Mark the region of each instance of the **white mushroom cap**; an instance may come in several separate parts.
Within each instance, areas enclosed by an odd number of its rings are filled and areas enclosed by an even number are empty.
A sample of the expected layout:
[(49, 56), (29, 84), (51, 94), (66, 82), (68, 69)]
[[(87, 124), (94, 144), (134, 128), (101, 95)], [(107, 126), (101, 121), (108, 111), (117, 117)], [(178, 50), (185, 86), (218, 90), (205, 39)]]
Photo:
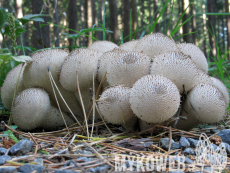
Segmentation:
[(123, 50), (132, 51), (133, 51), (135, 47), (136, 47), (139, 40), (133, 40), (131, 41), (125, 42), (124, 44), (120, 45), (119, 49)]
[(156, 56), (153, 60), (151, 67), (151, 74), (162, 75), (166, 77), (172, 81), (174, 83), (175, 83), (181, 93), (183, 93), (184, 87), (186, 92), (190, 90), (197, 84), (203, 82), (207, 82), (208, 75), (207, 75), (196, 67), (196, 66), (188, 56), (180, 52), (169, 52), (167, 53), (161, 54)]
[[(1, 89), (1, 97), (4, 107), (8, 109), (10, 112), (14, 95), (15, 88), (17, 81), (17, 79), (18, 81), (16, 93), (15, 93), (16, 95), (25, 89), (25, 87), (23, 83), (23, 78), (22, 78), (25, 65), (22, 67), (22, 64), (21, 64), (17, 66), (10, 71), (8, 73), (4, 81), (3, 85)], [(21, 70), (21, 73), (20, 78), (19, 75), (19, 74)], [(22, 72), (21, 69), (21, 67), (22, 68)], [(18, 79), (18, 77), (19, 77), (19, 80)]]
[(154, 33), (145, 36), (141, 38), (133, 50), (134, 51), (142, 52), (147, 55), (151, 58), (154, 58), (154, 55), (156, 55), (172, 51), (180, 51), (177, 46), (175, 42), (168, 37), (161, 33)]
[[(52, 49), (43, 51), (33, 54), (32, 57), (33, 61), (28, 63), (25, 68), (23, 76), (23, 80), (25, 87), (29, 88), (30, 87), (37, 87), (44, 88), (47, 92), (49, 95), (52, 102), (56, 104), (56, 100), (55, 97), (49, 77), (48, 66), (50, 67), (50, 71), (53, 77), (55, 82), (64, 98), (70, 108), (74, 114), (78, 115), (83, 116), (82, 111), (77, 99), (72, 92), (68, 91), (61, 86), (59, 80), (59, 75), (61, 68), (61, 66), (65, 59), (68, 54), (64, 51), (59, 49)], [(63, 101), (62, 100), (57, 91), (56, 90), (56, 94), (62, 111), (66, 112), (70, 112)]]
[(197, 118), (198, 118), (201, 123), (214, 123), (219, 121), (224, 118), (225, 113), (226, 105), (224, 96), (217, 88), (212, 85), (208, 84), (198, 84), (200, 85), (196, 85), (190, 92), (189, 91), (188, 98), (193, 109), (196, 113)]
[(97, 102), (99, 110), (102, 115), (107, 122), (115, 124), (128, 124), (132, 123), (130, 121), (135, 117), (130, 107), (129, 99), (130, 97), (130, 89), (129, 87), (115, 86), (116, 87), (111, 87), (104, 90), (98, 102)]
[(123, 85), (131, 87), (136, 81), (145, 75), (149, 74), (150, 70), (150, 66), (151, 58), (141, 53), (128, 51), (116, 51), (117, 55), (116, 59), (109, 62), (107, 74), (107, 80), (110, 86), (117, 85)]
[(102, 53), (106, 53), (105, 52), (113, 50), (114, 48), (118, 48), (118, 46), (116, 44), (109, 41), (96, 41), (88, 47), (88, 49), (92, 49), (98, 51)]
[(226, 110), (229, 105), (229, 93), (227, 88), (219, 79), (212, 77), (209, 78), (212, 80), (212, 85), (216, 87), (218, 90), (219, 88), (220, 93), (221, 91), (225, 99), (226, 105)]
[[(49, 110), (46, 115), (43, 119), (41, 125), (42, 128), (49, 130), (54, 130), (60, 127), (66, 126), (65, 125), (62, 115), (61, 115), (59, 110), (55, 107), (51, 105), (50, 106)], [(68, 126), (72, 125), (74, 122), (75, 121), (66, 114), (67, 113), (62, 112), (63, 115), (67, 125)]]
[(180, 43), (182, 44), (177, 44), (177, 45), (181, 51), (185, 54), (190, 56), (192, 61), (193, 61), (198, 68), (202, 70), (206, 73), (208, 73), (208, 63), (206, 58), (204, 54), (196, 45), (189, 43)]
[(20, 93), (17, 97), (15, 97), (14, 103), (12, 109), (11, 108), (13, 122), (21, 129), (27, 131), (33, 130), (34, 129), (40, 126), (50, 107), (50, 101), (49, 96), (45, 90), (37, 88), (28, 88), (30, 89), (26, 89)]
[(173, 116), (177, 111), (180, 104), (180, 95), (178, 89), (174, 83), (165, 77), (164, 77), (160, 75), (148, 75), (143, 77), (136, 82), (131, 90), (130, 96), (130, 100), (131, 108), (138, 118), (150, 123), (161, 123), (167, 120)]

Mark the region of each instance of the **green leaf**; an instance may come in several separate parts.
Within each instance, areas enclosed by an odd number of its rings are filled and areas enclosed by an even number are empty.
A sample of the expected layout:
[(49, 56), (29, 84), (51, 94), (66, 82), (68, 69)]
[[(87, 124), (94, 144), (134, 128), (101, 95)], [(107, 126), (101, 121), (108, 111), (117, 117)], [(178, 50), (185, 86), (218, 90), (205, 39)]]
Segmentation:
[(0, 59), (2, 59), (4, 61), (9, 61), (7, 60), (12, 59), (12, 54), (10, 53), (4, 53), (0, 54)]
[(16, 129), (19, 127), (15, 125), (10, 125), (9, 127), (15, 130)]
[(49, 15), (41, 14), (28, 14), (30, 15), (23, 16), (23, 17), (18, 19), (23, 25), (29, 22), (30, 21), (35, 21), (44, 22), (44, 19), (40, 17), (50, 16)]
[(32, 58), (30, 56), (26, 56), (22, 55), (23, 56), (12, 56), (12, 58), (16, 61), (21, 62), (32, 61)]
[(4, 25), (5, 21), (5, 17), (1, 9), (0, 11), (0, 27), (1, 29)]
[(22, 33), (26, 31), (25, 29), (21, 28), (17, 28), (15, 32), (16, 34), (16, 36), (20, 36)]

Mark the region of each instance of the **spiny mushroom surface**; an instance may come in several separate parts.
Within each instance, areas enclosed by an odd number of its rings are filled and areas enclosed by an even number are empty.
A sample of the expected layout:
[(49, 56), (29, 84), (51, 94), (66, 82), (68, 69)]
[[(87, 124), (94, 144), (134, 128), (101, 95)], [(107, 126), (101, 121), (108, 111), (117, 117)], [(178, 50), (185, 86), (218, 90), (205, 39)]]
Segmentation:
[(134, 40), (126, 42), (124, 44), (120, 45), (119, 49), (123, 50), (132, 51), (134, 50), (137, 45), (137, 43), (140, 41), (138, 40)]
[(189, 43), (180, 43), (182, 44), (177, 44), (177, 45), (181, 51), (185, 54), (190, 56), (192, 61), (196, 64), (195, 65), (206, 73), (208, 73), (208, 63), (206, 58), (204, 54), (196, 45)]
[(168, 37), (161, 33), (154, 33), (145, 36), (140, 39), (133, 50), (134, 51), (136, 51), (141, 52), (145, 54), (151, 58), (154, 58), (154, 55), (156, 55), (172, 51), (180, 51), (177, 46), (175, 42)]
[(88, 47), (88, 49), (92, 49), (98, 51), (102, 53), (104, 53), (108, 51), (110, 51), (116, 48), (117, 48), (119, 47), (115, 44), (109, 41), (96, 41)]
[(150, 70), (150, 66), (151, 58), (141, 53), (128, 51), (116, 51), (117, 55), (115, 60), (111, 60), (109, 63), (107, 73), (107, 79), (108, 83), (110, 86), (117, 85), (124, 85), (130, 87), (139, 79), (145, 75), (149, 74)]
[(28, 88), (30, 89), (26, 89), (23, 91), (16, 97), (15, 98), (13, 106), (11, 109), (13, 122), (21, 129), (24, 130), (29, 131), (41, 126), (43, 119), (47, 114), (49, 110), (50, 106), (50, 101), (49, 96), (45, 90), (37, 88)]
[[(25, 65), (22, 68), (22, 64), (21, 64), (17, 66), (10, 71), (8, 73), (5, 79), (2, 87), (1, 88), (1, 97), (4, 107), (8, 109), (9, 111), (11, 110), (12, 102), (13, 101), (16, 84), (17, 83), (17, 87), (15, 95), (16, 95), (25, 89), (25, 87), (23, 83), (23, 73)], [(21, 71), (21, 75), (20, 72), (20, 70)], [(16, 82), (18, 81), (18, 83)], [(19, 75), (20, 74), (20, 77)]]
[[(37, 52), (30, 57), (34, 60), (26, 65), (23, 76), (23, 81), (26, 88), (33, 87), (37, 87), (44, 88), (49, 95), (52, 101), (52, 102), (56, 104), (56, 101), (54, 93), (49, 76), (48, 67), (49, 65), (49, 69), (52, 75), (57, 86), (64, 98), (66, 102), (75, 115), (83, 116), (80, 105), (79, 104), (77, 99), (72, 92), (69, 91), (63, 88), (59, 82), (59, 75), (61, 68), (61, 66), (65, 59), (68, 54), (65, 51), (57, 49), (49, 49), (51, 50), (40, 51), (42, 52)], [(63, 101), (56, 89), (55, 88), (57, 98), (60, 105), (62, 111), (66, 112), (70, 112), (69, 110)]]
[(105, 91), (104, 90), (98, 102), (98, 107), (100, 112), (106, 121), (110, 123), (117, 124), (128, 125), (132, 124), (132, 126), (134, 126), (135, 120), (136, 118), (133, 113), (130, 107), (129, 99), (130, 97), (130, 88), (128, 87), (117, 86), (108, 88)]
[(131, 108), (137, 117), (147, 122), (152, 123), (160, 123), (165, 121), (173, 116), (177, 111), (180, 104), (180, 94), (178, 90), (178, 89), (174, 83), (165, 77), (160, 75), (146, 75), (137, 81), (134, 85), (131, 90), (130, 96), (130, 100)]
[(155, 56), (151, 66), (151, 70), (150, 74), (162, 75), (166, 77), (176, 84), (181, 94), (185, 91), (188, 91), (192, 89), (196, 84), (207, 81), (208, 75), (204, 74), (203, 73), (201, 78), (200, 74), (201, 76), (201, 69), (200, 71), (188, 56), (180, 52), (169, 52), (167, 53), (166, 53)]

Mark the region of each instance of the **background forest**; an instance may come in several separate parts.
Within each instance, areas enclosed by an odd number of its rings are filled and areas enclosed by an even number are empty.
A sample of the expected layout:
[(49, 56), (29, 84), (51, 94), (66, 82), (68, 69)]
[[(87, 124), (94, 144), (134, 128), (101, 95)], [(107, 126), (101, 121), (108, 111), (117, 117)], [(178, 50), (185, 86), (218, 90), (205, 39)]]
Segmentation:
[[(228, 74), (228, 61), (230, 58), (227, 51), (230, 50), (230, 29), (229, 0), (166, 0), (162, 1), (158, 0), (66, 0), (62, 1), (54, 0), (0, 0), (1, 9), (8, 13), (12, 13), (16, 19), (21, 19), (22, 26), (21, 24), (18, 36), (16, 39), (17, 44), (16, 49), (16, 55), (20, 55), (24, 54), (22, 50), (24, 48), (26, 56), (40, 49), (53, 48), (65, 48), (70, 51), (77, 47), (86, 47), (96, 40), (108, 40), (116, 43), (121, 44), (132, 39), (138, 39), (151, 32), (161, 32), (173, 38), (177, 42), (195, 43), (204, 52), (209, 62), (209, 70), (212, 75), (218, 76), (228, 86), (230, 78)], [(3, 51), (7, 48), (12, 50), (12, 39), (9, 35), (5, 34), (7, 24), (1, 29), (0, 44)], [(1, 86), (7, 72), (18, 63), (11, 63), (9, 67), (1, 69), (1, 75), (0, 84)], [(40, 14), (33, 17), (29, 16), (31, 14)], [(22, 22), (26, 18), (26, 22)]]

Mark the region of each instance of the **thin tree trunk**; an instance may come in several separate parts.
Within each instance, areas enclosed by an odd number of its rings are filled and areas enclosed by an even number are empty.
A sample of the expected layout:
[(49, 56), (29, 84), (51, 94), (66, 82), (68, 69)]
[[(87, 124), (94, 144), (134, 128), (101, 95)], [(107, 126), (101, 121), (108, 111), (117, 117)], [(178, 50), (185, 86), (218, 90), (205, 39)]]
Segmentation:
[(118, 16), (117, 9), (117, 4), (116, 0), (109, 0), (110, 17), (110, 28), (113, 32), (112, 36), (112, 40), (117, 44), (119, 41), (119, 36), (118, 23), (117, 14)]
[[(157, 19), (158, 15), (157, 8), (158, 10), (158, 0), (153, 0), (154, 4), (154, 21)], [(156, 32), (160, 32), (160, 27), (158, 22), (155, 26), (154, 31)], [(156, 12), (157, 12), (157, 13), (156, 14)]]
[[(130, 34), (130, 1), (128, 0), (124, 0), (124, 33), (123, 37), (125, 38), (126, 37)], [(129, 38), (124, 39), (124, 43), (125, 42), (129, 41)]]
[[(102, 24), (103, 22), (102, 16), (103, 8), (103, 0), (98, 0), (98, 23)], [(103, 33), (102, 32), (98, 32), (97, 37), (98, 40), (102, 40), (103, 38)], [(99, 27), (101, 27), (100, 25)]]
[[(77, 1), (75, 0), (70, 0), (68, 6), (68, 18), (69, 28), (77, 31), (78, 30), (77, 26), (78, 28), (77, 21), (78, 23), (77, 14), (77, 3), (76, 5)], [(75, 43), (73, 39), (68, 39), (70, 48), (69, 49), (70, 51), (74, 49), (74, 45), (78, 43)], [(78, 33), (70, 30), (69, 29), (69, 34), (76, 34)]]
[[(14, 3), (15, 1), (15, 6), (16, 18), (22, 18), (23, 17), (22, 6), (22, 0), (15, 0)], [(17, 45), (21, 45), (20, 38), (21, 37), (17, 37), (16, 39)], [(22, 52), (20, 51), (16, 53), (18, 54), (18, 55)]]
[[(84, 5), (83, 0), (80, 1), (81, 15), (81, 29), (84, 29), (85, 27), (84, 13)], [(82, 46), (85, 47), (86, 45), (85, 41), (85, 37), (83, 34), (82, 39)]]
[[(227, 35), (227, 51), (230, 50), (230, 16), (228, 15), (226, 15), (226, 21)], [(228, 13), (229, 13), (229, 4), (228, 0), (225, 0), (225, 12)], [(228, 54), (228, 58), (230, 61), (230, 54)]]
[[(188, 43), (189, 41), (189, 35), (184, 35), (189, 33), (189, 24), (188, 22), (186, 23), (182, 26), (183, 30), (183, 37), (184, 41)], [(182, 3), (182, 5), (183, 13), (187, 7), (189, 3), (189, 0), (183, 0)], [(182, 19), (182, 23), (185, 22), (188, 17), (188, 15), (189, 9), (187, 9)]]
[[(58, 5), (57, 0), (55, 0), (53, 1), (54, 11), (53, 16), (54, 20), (54, 24), (59, 25), (58, 9)], [(60, 43), (59, 32), (59, 28), (57, 26), (53, 26), (54, 36), (55, 41), (56, 39), (55, 43), (55, 47), (59, 47)]]
[[(195, 6), (195, 2), (193, 1), (190, 6), (191, 10), (190, 8), (190, 12), (191, 16), (194, 15), (192, 18), (192, 32), (195, 32), (197, 28), (196, 27), (196, 18), (195, 13), (196, 15)], [(192, 36), (192, 41), (196, 46), (197, 44), (197, 40), (196, 33), (193, 33)]]
[[(208, 23), (207, 21), (208, 27), (213, 33), (215, 36), (215, 16), (213, 15), (208, 15)], [(209, 43), (211, 47), (212, 51), (211, 50), (210, 55), (214, 55), (212, 56), (216, 57), (216, 48), (215, 44), (214, 39), (211, 34), (212, 33), (208, 32), (209, 34)], [(215, 12), (214, 8), (215, 10), (215, 0), (208, 0), (207, 3), (207, 8), (209, 13), (213, 13)], [(213, 31), (214, 28), (214, 33)], [(210, 60), (212, 60), (211, 58)]]
[[(91, 28), (93, 24), (92, 13), (92, 1), (91, 0), (87, 0), (87, 28)], [(88, 37), (87, 42), (87, 46), (91, 45), (92, 43), (92, 38)], [(92, 32), (88, 32), (90, 33), (87, 35), (92, 36)]]
[[(206, 45), (207, 47), (206, 41), (207, 29), (206, 14), (203, 14), (203, 32), (202, 39), (203, 47), (203, 51), (207, 58), (207, 52)], [(202, 7), (202, 12), (205, 13), (205, 6)]]
[(149, 25), (152, 21), (152, 10), (151, 6), (152, 4), (152, 0), (148, 0), (148, 4), (149, 18)]
[(132, 15), (132, 32), (135, 32), (137, 27), (137, 5), (136, 0), (131, 0)]
[[(37, 48), (38, 49), (46, 48), (50, 47), (50, 40), (49, 25), (43, 26), (44, 27), (40, 28), (39, 22), (34, 22), (34, 26), (36, 29), (37, 30), (33, 30), (32, 37), (32, 43), (33, 47)], [(41, 13), (42, 8), (44, 3), (43, 0), (32, 0), (32, 10), (33, 14), (37, 14)], [(48, 6), (47, 8), (44, 4), (43, 13), (44, 14), (48, 14)], [(47, 24), (48, 18), (49, 17), (44, 17), (44, 21), (46, 21), (42, 24)]]

